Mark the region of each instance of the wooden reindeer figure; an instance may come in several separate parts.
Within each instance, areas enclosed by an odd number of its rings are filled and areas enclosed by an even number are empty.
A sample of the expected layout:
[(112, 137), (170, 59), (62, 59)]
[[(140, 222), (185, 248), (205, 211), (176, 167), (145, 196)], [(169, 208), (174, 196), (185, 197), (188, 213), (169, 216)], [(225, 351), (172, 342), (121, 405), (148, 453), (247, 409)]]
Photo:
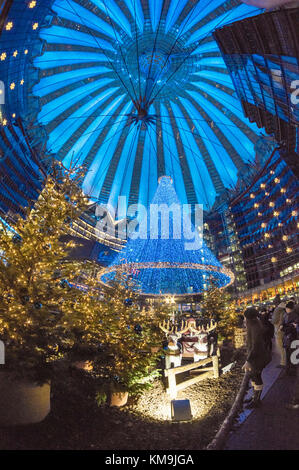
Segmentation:
[(196, 362), (206, 358), (210, 355), (209, 346), (210, 346), (209, 341), (209, 334), (214, 331), (217, 326), (217, 322), (211, 320), (209, 324), (205, 326), (203, 325), (196, 327), (196, 323), (195, 321), (191, 324), (189, 324), (189, 329), (198, 340), (194, 345), (193, 349), (194, 351), (194, 362)]
[(173, 367), (180, 367), (182, 359), (182, 354), (181, 345), (178, 344), (178, 341), (181, 337), (189, 328), (184, 321), (180, 329), (171, 323), (169, 319), (159, 324), (160, 329), (166, 334), (167, 341), (168, 341), (165, 358), (165, 365), (166, 369)]

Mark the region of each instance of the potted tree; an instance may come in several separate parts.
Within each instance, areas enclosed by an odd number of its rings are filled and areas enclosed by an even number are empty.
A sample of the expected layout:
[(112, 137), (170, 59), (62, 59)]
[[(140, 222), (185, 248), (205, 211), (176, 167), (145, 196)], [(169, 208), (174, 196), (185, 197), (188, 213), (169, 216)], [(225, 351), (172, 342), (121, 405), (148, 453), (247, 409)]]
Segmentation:
[(25, 217), (19, 215), (9, 227), (0, 219), (1, 226), (0, 243), (0, 338), (5, 345), (5, 364), (0, 367), (0, 425), (11, 425), (32, 423), (41, 421), (50, 412), (50, 382), (54, 364), (65, 355), (74, 342), (73, 327), (76, 315), (80, 315), (88, 295), (73, 286), (81, 270), (79, 265), (73, 261), (66, 262), (67, 255), (74, 245), (72, 241), (64, 243), (61, 238), (86, 207), (87, 201), (78, 185), (79, 180), (83, 174), (82, 170), (75, 169), (67, 171), (60, 165), (55, 164), (51, 175), (47, 179), (35, 204), (26, 210)]

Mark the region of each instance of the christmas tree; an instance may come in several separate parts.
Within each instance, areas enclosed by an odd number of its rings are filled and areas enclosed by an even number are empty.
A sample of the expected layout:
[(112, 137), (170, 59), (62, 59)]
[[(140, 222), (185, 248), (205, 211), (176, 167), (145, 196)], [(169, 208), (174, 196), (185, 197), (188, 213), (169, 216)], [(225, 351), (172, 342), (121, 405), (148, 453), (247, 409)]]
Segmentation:
[(231, 340), (233, 336), (233, 332), (239, 321), (239, 316), (237, 310), (236, 302), (231, 300), (230, 295), (222, 289), (218, 289), (211, 281), (211, 285), (204, 295), (202, 303), (202, 308), (203, 316), (208, 319), (214, 319), (218, 322), (217, 331), (219, 334), (219, 339)]
[[(156, 301), (154, 307), (140, 307), (140, 293), (136, 288), (135, 283), (130, 276), (124, 274), (116, 276), (109, 287), (102, 288), (103, 298), (89, 314), (85, 324), (85, 331), (82, 337), (82, 343), (97, 351), (92, 363), (93, 371), (102, 385), (100, 389), (99, 398), (107, 395), (112, 391), (128, 391), (132, 395), (138, 394), (151, 385), (151, 380), (158, 376), (157, 369), (157, 359), (161, 353), (163, 334), (158, 325), (169, 315), (169, 307), (163, 302)], [(160, 350), (153, 352), (153, 348), (160, 345)]]
[[(52, 172), (45, 182), (44, 187), (33, 207), (27, 209), (25, 218), (18, 216), (9, 229), (3, 222), (0, 237), (0, 339), (4, 342), (6, 349), (6, 363), (5, 368), (16, 375), (40, 382), (47, 380), (52, 362), (63, 356), (75, 341), (74, 326), (82, 321), (82, 316), (94, 301), (92, 295), (75, 288), (75, 284), (82, 271), (82, 266), (74, 261), (67, 259), (69, 252), (75, 245), (72, 241), (66, 243), (60, 238), (66, 234), (74, 220), (78, 219), (88, 203), (78, 184), (85, 173), (82, 169), (74, 168), (68, 171), (60, 164), (53, 164)], [(91, 287), (94, 283), (91, 277), (87, 277), (86, 283)]]

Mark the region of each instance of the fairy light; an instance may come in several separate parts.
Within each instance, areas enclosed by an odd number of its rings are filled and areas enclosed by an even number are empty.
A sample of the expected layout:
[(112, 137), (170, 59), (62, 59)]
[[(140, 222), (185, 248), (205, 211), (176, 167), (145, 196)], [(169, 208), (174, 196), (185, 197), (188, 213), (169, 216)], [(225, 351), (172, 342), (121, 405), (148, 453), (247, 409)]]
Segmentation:
[(10, 21), (6, 24), (5, 28), (8, 32), (9, 31), (13, 28), (13, 23), (14, 22)]

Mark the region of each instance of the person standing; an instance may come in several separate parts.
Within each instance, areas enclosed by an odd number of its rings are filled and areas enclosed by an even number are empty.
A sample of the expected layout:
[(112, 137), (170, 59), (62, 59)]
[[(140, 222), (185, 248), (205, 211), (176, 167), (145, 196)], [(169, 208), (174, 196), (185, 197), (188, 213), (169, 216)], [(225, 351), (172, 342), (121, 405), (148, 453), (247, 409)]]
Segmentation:
[(265, 338), (266, 334), (265, 328), (258, 317), (258, 312), (254, 307), (250, 307), (243, 313), (246, 321), (247, 335), (247, 358), (243, 367), (250, 375), (251, 382), (253, 387), (253, 395), (247, 405), (247, 409), (255, 408), (261, 405), (261, 395), (263, 388), (262, 371), (271, 360), (271, 351), (270, 351)]
[(290, 359), (295, 369), (296, 373), (296, 377), (295, 381), (292, 395), (291, 399), (289, 403), (287, 403), (286, 408), (293, 410), (299, 410), (299, 307), (297, 304), (293, 310), (293, 314), (295, 314), (294, 322), (296, 326), (296, 339), (291, 345), (291, 354)]
[(286, 357), (286, 375), (295, 375), (296, 371), (296, 368), (294, 364), (292, 364), (291, 359), (292, 350), (291, 346), (293, 342), (297, 339), (297, 334), (296, 325), (298, 320), (298, 316), (295, 309), (295, 304), (293, 301), (289, 301), (286, 305), (286, 312), (284, 316), (283, 322), (281, 326), (281, 329), (283, 333), (283, 345), (285, 349)]
[(282, 329), (281, 331), (281, 327), (283, 323), (285, 312), (285, 308), (286, 304), (282, 301), (275, 309), (274, 311), (272, 320), (275, 328), (275, 338), (276, 344), (278, 351), (280, 354), (280, 364), (276, 367), (285, 367), (286, 365), (286, 355), (285, 350), (283, 346), (283, 337), (284, 335)]
[(259, 317), (262, 323), (265, 328), (265, 336), (266, 344), (267, 344), (270, 351), (272, 351), (272, 340), (274, 336), (274, 326), (269, 319), (270, 315), (265, 307), (263, 308), (262, 308), (260, 312)]

